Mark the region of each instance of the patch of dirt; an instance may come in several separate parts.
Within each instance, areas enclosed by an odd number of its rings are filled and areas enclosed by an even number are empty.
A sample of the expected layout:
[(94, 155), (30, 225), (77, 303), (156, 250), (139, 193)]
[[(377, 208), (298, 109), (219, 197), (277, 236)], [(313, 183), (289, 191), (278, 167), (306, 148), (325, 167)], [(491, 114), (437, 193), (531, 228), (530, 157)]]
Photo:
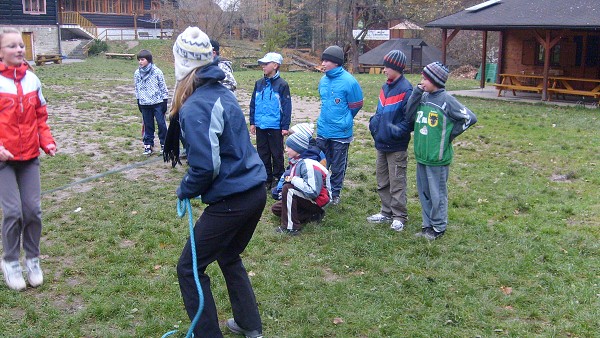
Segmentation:
[(478, 74), (478, 70), (476, 67), (469, 65), (464, 65), (459, 67), (450, 73), (451, 77), (467, 79), (475, 79), (477, 72)]

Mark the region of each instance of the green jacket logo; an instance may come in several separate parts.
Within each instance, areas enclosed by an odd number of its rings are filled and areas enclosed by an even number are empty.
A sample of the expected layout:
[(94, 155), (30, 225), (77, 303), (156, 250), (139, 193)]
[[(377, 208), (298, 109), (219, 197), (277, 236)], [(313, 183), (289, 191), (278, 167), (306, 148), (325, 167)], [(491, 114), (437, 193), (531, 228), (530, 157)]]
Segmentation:
[(439, 120), (439, 116), (437, 112), (431, 111), (429, 114), (428, 118), (428, 122), (429, 126), (434, 127), (436, 127), (438, 124)]

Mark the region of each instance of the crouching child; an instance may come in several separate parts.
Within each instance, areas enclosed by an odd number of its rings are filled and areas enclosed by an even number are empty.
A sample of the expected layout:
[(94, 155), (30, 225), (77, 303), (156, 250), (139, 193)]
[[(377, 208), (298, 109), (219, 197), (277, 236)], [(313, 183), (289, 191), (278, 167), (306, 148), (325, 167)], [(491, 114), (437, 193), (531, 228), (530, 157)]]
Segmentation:
[(320, 149), (312, 145), (310, 133), (297, 132), (288, 136), (286, 143), (286, 152), (290, 160), (290, 174), (286, 176), (281, 193), (282, 198), (272, 206), (271, 210), (277, 216), (281, 218), (281, 224), (275, 231), (292, 235), (298, 234), (304, 224), (309, 222), (322, 220), (325, 214), (324, 207), (331, 201), (331, 192), (330, 175), (328, 171), (321, 163)]

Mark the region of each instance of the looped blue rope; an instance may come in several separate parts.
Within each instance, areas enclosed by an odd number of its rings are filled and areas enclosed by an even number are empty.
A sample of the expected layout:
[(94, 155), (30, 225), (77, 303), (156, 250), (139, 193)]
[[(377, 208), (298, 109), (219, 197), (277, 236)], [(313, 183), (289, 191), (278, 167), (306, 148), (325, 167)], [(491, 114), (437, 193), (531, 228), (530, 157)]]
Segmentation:
[[(198, 274), (197, 260), (194, 230), (194, 223), (191, 204), (188, 198), (183, 200), (177, 199), (177, 213), (179, 218), (183, 218), (186, 213), (188, 214), (190, 238), (190, 242), (192, 253), (192, 257), (194, 280), (197, 288), (199, 300), (198, 311), (193, 319), (185, 338), (193, 337), (193, 330), (197, 324), (204, 307), (204, 298)], [(164, 338), (177, 332), (177, 329), (166, 333), (161, 337)]]

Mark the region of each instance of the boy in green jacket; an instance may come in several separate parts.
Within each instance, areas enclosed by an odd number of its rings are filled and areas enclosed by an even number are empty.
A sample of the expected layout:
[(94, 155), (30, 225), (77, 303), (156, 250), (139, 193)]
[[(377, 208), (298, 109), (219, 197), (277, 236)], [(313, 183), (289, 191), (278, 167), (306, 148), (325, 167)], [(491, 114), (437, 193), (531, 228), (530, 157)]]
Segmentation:
[(475, 115), (445, 90), (445, 84), (448, 78), (449, 68), (438, 62), (433, 62), (424, 68), (421, 82), (415, 87), (406, 107), (406, 119), (399, 124), (393, 126), (393, 133), (399, 135), (410, 132), (411, 126), (414, 127), (414, 149), (417, 166), (416, 174), (418, 194), (422, 208), (422, 229), (417, 236), (433, 240), (443, 235), (446, 231), (448, 214), (448, 197), (447, 184), (449, 168), (453, 158), (452, 140), (478, 121)]

